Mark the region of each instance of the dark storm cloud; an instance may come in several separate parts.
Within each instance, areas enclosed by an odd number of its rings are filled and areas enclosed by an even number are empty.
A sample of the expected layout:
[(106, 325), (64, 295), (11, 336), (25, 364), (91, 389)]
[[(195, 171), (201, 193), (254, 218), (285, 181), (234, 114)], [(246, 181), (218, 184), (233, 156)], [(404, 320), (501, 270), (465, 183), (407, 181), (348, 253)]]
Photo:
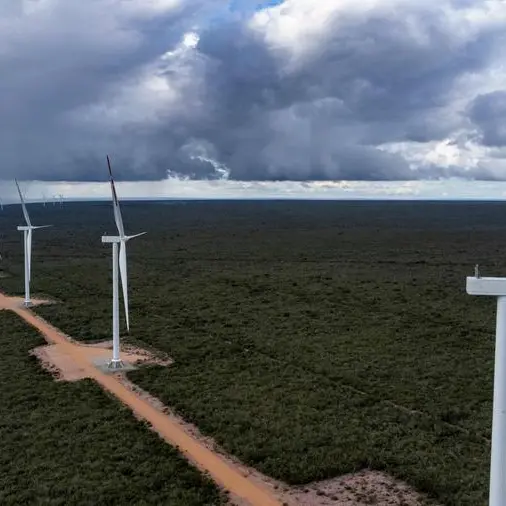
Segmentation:
[(473, 100), (470, 109), (470, 117), (479, 128), (482, 135), (483, 143), (488, 146), (506, 146), (506, 126), (505, 122), (506, 106), (506, 91), (496, 91), (486, 94), (480, 95)]
[[(170, 173), (196, 178), (223, 177), (216, 163), (229, 168), (231, 178), (243, 180), (266, 179), (292, 180), (327, 179), (387, 180), (465, 176), (496, 178), (485, 165), (466, 172), (454, 165), (442, 167), (432, 162), (416, 167), (400, 153), (390, 153), (381, 148), (391, 143), (424, 143), (451, 137), (470, 125), (467, 117), (453, 106), (463, 77), (487, 71), (498, 62), (506, 26), (504, 11), (487, 12), (479, 0), (409, 2), (402, 0), (371, 0), (364, 4), (343, 0), (333, 10), (313, 2), (309, 15), (301, 14), (310, 0), (288, 0), (263, 24), (247, 16), (224, 12), (220, 2), (192, 0), (157, 14), (143, 12), (140, 0), (136, 11), (124, 0), (91, 0), (87, 2), (53, 0), (54, 7), (27, 16), (13, 11), (0, 25), (0, 176), (45, 179), (104, 180), (104, 153), (111, 154), (118, 179), (158, 179)], [(506, 109), (506, 100), (502, 93), (476, 94), (467, 110), (485, 145), (503, 145), (506, 135), (500, 124), (501, 110)], [(196, 29), (201, 36), (196, 49), (179, 44), (184, 33)], [(313, 26), (314, 30), (296, 36), (288, 32)], [(149, 72), (156, 78), (149, 83)]]
[(167, 160), (162, 161), (149, 157), (149, 168), (144, 153), (141, 164), (131, 163), (142, 150), (142, 144), (153, 131), (141, 124), (127, 125), (113, 131), (96, 124), (93, 132), (72, 125), (66, 115), (113, 96), (118, 85), (135, 78), (141, 68), (156, 59), (176, 43), (197, 14), (212, 5), (210, 1), (192, 0), (171, 9), (149, 12), (150, 2), (120, 0), (56, 1), (44, 6), (45, 0), (40, 0), (41, 11), (28, 14), (21, 12), (20, 2), (10, 10), (4, 5), (4, 15), (0, 20), (0, 176), (43, 179), (101, 180), (106, 151), (124, 153), (122, 161), (128, 161), (119, 172), (126, 178), (155, 178), (165, 173), (160, 164), (167, 165)]
[[(446, 138), (456, 125), (438, 114), (450, 99), (455, 81), (465, 73), (479, 71), (490, 63), (502, 34), (496, 26), (462, 41), (456, 40), (445, 15), (432, 5), (426, 7), (406, 4), (391, 19), (383, 13), (372, 13), (369, 17), (340, 15), (335, 17), (324, 45), (297, 69), (287, 74), (280, 73), (280, 65), (263, 41), (236, 25), (223, 30), (211, 30), (202, 36), (199, 49), (214, 62), (206, 81), (215, 105), (212, 121), (221, 126), (209, 137), (222, 155), (222, 160), (232, 168), (232, 177), (243, 179), (281, 178), (306, 179), (409, 179), (417, 176), (400, 157), (386, 154), (376, 149), (376, 145), (389, 142), (412, 141), (421, 142)], [(418, 33), (413, 33), (413, 26), (404, 21), (413, 16)], [(433, 166), (433, 176), (437, 177), (445, 172)]]

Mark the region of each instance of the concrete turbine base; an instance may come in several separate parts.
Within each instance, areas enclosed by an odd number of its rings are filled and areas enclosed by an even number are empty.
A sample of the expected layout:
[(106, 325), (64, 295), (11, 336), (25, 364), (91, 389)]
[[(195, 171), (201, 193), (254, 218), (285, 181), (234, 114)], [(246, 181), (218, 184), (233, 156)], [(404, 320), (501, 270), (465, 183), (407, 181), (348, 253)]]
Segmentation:
[(124, 363), (121, 359), (115, 360), (116, 359), (111, 359), (108, 364), (108, 367), (109, 369), (118, 370), (126, 368)]
[(120, 360), (102, 359), (98, 359), (92, 362), (97, 369), (105, 373), (127, 372), (138, 369), (133, 364)]

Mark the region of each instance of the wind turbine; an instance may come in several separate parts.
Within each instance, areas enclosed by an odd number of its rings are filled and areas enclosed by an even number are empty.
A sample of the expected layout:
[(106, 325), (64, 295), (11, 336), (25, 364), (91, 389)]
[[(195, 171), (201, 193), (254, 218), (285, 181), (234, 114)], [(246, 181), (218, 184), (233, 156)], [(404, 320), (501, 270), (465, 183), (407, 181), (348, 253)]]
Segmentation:
[[(119, 325), (119, 301), (118, 278), (118, 265), (121, 279), (127, 332), (129, 329), (128, 281), (127, 270), (127, 264), (126, 243), (131, 239), (145, 234), (145, 232), (129, 236), (125, 235), (124, 227), (112, 173), (109, 157), (107, 155), (107, 161), (110, 179), (114, 214), (115, 221), (118, 232), (118, 236), (110, 236), (106, 235), (102, 236), (102, 243), (112, 243), (113, 296), (113, 356), (107, 367), (111, 369), (122, 369), (124, 365), (120, 358)], [(119, 245), (119, 259), (118, 256), (118, 243)]]
[(60, 205), (61, 208), (63, 205), (63, 198), (64, 198), (63, 194), (54, 194), (53, 197), (53, 206), (55, 206), (57, 201), (57, 199)]
[(489, 506), (502, 506), (506, 504), (506, 278), (490, 277), (481, 278), (477, 264), (474, 277), (467, 277), (466, 284), (467, 293), (471, 295), (493, 296), (497, 298), (494, 383), (492, 432), (490, 478)]
[(17, 231), (23, 231), (24, 235), (24, 257), (25, 279), (25, 297), (24, 304), (26, 308), (31, 306), (30, 291), (31, 269), (32, 231), (41, 228), (46, 228), (52, 225), (38, 226), (32, 226), (21, 191), (17, 180), (15, 180), (18, 192), (20, 197), (23, 213), (25, 219), (26, 225), (17, 227)]

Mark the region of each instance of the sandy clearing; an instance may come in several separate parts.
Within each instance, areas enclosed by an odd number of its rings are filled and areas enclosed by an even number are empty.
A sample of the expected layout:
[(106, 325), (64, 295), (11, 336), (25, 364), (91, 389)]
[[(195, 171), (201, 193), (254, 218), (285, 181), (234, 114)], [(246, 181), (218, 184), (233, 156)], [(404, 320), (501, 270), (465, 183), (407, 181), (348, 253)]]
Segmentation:
[[(44, 367), (54, 373), (60, 379), (66, 381), (77, 381), (89, 377), (86, 370), (76, 363), (70, 355), (62, 347), (57, 344), (51, 344), (35, 348), (32, 352), (42, 363)], [(100, 360), (106, 362), (111, 356), (111, 349), (103, 347), (95, 347), (81, 346), (81, 352), (88, 362), (93, 363)], [(125, 362), (135, 364), (148, 362), (157, 363), (149, 355), (125, 351), (120, 353), (120, 358)]]
[(107, 391), (129, 406), (137, 417), (150, 423), (154, 430), (166, 441), (175, 446), (201, 469), (207, 472), (215, 481), (234, 496), (252, 506), (282, 506), (282, 504), (268, 489), (250, 481), (220, 456), (214, 453), (186, 432), (182, 426), (170, 418), (122, 384), (117, 375), (101, 373), (89, 360), (89, 351), (93, 347), (84, 347), (71, 342), (63, 334), (30, 311), (22, 306), (22, 299), (8, 297), (0, 293), (0, 309), (8, 309), (13, 311), (31, 325), (41, 332), (48, 342), (58, 349), (58, 353), (62, 354), (73, 361), (81, 374), (93, 379)]
[(372, 504), (394, 506), (421, 506), (427, 504), (422, 495), (418, 493), (406, 484), (378, 471), (364, 470), (359, 472), (311, 484), (305, 487), (299, 487), (292, 489), (288, 492), (288, 497), (292, 498), (297, 506), (367, 506)]
[[(0, 310), (5, 309), (13, 310), (17, 308), (23, 307), (24, 299), (23, 297), (8, 297), (2, 294), (1, 293), (2, 300), (0, 300)], [(44, 299), (32, 298), (31, 301), (33, 306), (43, 305), (48, 304), (52, 304), (55, 302), (48, 300)]]

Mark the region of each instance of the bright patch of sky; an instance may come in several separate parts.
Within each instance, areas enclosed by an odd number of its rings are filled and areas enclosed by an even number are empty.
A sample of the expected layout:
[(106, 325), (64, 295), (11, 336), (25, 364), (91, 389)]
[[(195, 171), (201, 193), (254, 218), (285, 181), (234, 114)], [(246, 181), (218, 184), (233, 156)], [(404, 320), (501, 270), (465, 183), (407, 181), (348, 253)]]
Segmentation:
[[(286, 181), (282, 182), (266, 181), (200, 180), (192, 180), (175, 177), (160, 181), (116, 182), (117, 188), (120, 199), (155, 199), (283, 199), (336, 200), (361, 199), (370, 200), (506, 200), (506, 182), (489, 182), (458, 179), (446, 179), (438, 181), (336, 181)], [(23, 193), (29, 202), (59, 202), (61, 194), (65, 201), (80, 200), (96, 200), (111, 199), (109, 182), (97, 183), (59, 182), (50, 183), (33, 181), (21, 183)], [(18, 197), (13, 183), (9, 181), (0, 181), (0, 199), (3, 204), (18, 203)]]
[(240, 11), (241, 12), (249, 12), (256, 11), (282, 4), (285, 0), (232, 0), (229, 5), (229, 9), (234, 12)]

